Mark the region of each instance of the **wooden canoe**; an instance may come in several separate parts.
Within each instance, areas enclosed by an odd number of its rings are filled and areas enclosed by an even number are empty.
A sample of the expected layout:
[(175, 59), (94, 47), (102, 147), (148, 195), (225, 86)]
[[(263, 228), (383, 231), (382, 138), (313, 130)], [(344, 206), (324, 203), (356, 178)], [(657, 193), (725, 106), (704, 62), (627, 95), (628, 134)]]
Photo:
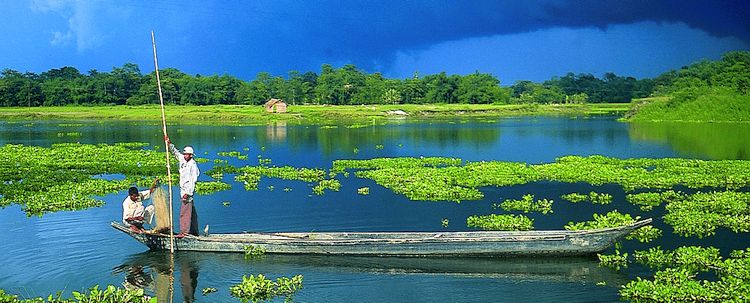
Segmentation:
[[(572, 231), (563, 230), (537, 231), (479, 231), (457, 232), (358, 232), (262, 233), (212, 234), (208, 236), (188, 236), (179, 239), (175, 238), (175, 251), (244, 252), (246, 247), (252, 246), (265, 249), (266, 253), (292, 254), (347, 255), (376, 256), (564, 256), (588, 255), (602, 252), (610, 247), (619, 239), (641, 227), (650, 224), (652, 219), (648, 218), (629, 225), (613, 228)], [(170, 241), (169, 236), (162, 234), (134, 233), (118, 222), (112, 222), (111, 226), (131, 236), (152, 250), (169, 250)]]

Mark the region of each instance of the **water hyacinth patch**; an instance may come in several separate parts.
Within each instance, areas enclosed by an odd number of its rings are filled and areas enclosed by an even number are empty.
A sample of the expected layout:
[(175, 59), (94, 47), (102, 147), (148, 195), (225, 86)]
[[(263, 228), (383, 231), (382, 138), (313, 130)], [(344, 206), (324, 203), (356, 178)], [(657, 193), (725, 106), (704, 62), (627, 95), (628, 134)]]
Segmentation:
[(578, 193), (570, 193), (561, 196), (562, 199), (567, 200), (573, 203), (583, 202), (584, 201), (588, 200), (589, 196), (587, 195), (582, 194)]
[(630, 203), (639, 206), (641, 210), (645, 211), (649, 211), (665, 202), (669, 202), (682, 200), (686, 198), (685, 194), (671, 190), (663, 192), (647, 192), (634, 194), (630, 194), (626, 195), (626, 200)]
[[(673, 251), (664, 251), (658, 248), (653, 248), (647, 251), (636, 252), (636, 261), (660, 270), (655, 273), (653, 280), (640, 278), (627, 284), (620, 290), (620, 294), (623, 299), (635, 302), (746, 302), (750, 294), (750, 257), (744, 253), (733, 254), (727, 259), (722, 259), (717, 248), (710, 247), (706, 248), (689, 246), (679, 248)], [(716, 275), (717, 279), (711, 281), (697, 279), (697, 273), (711, 271)]]
[(243, 276), (241, 283), (230, 287), (230, 294), (238, 299), (242, 302), (255, 302), (271, 300), (277, 297), (285, 297), (285, 301), (291, 301), (293, 294), (302, 289), (303, 275), (297, 275), (291, 278), (281, 277), (274, 281), (267, 278), (261, 274), (256, 275)]
[(221, 191), (227, 190), (231, 189), (231, 185), (223, 182), (217, 181), (213, 181), (209, 182), (197, 182), (195, 188), (195, 192), (201, 195), (206, 195)]
[(0, 302), (7, 303), (95, 303), (156, 303), (157, 299), (145, 295), (143, 289), (125, 289), (110, 285), (101, 290), (97, 284), (84, 292), (72, 291), (73, 298), (68, 299), (62, 298), (62, 292), (59, 292), (55, 295), (49, 295), (46, 299), (42, 298), (20, 299), (15, 295), (6, 294), (4, 290), (0, 289)]
[[(615, 210), (604, 215), (596, 214), (593, 215), (594, 220), (574, 223), (575, 222), (570, 222), (563, 227), (567, 230), (583, 230), (618, 227), (632, 224), (639, 220), (639, 215), (634, 218), (627, 214), (622, 214)], [(638, 229), (625, 237), (629, 240), (636, 239), (642, 242), (649, 242), (661, 236), (661, 230), (649, 225)]]
[(692, 236), (703, 237), (714, 235), (717, 228), (724, 227), (736, 232), (750, 232), (750, 193), (742, 192), (725, 191), (721, 192), (696, 193), (680, 200), (674, 200), (666, 205), (667, 214), (663, 217), (665, 222), (673, 227), (675, 233), (684, 236)]
[[(47, 212), (63, 210), (75, 210), (102, 205), (103, 202), (90, 197), (109, 194), (122, 190), (145, 179), (164, 174), (164, 154), (143, 148), (148, 144), (139, 143), (107, 145), (103, 144), (95, 145), (72, 143), (63, 144), (55, 144), (48, 148), (18, 145), (7, 145), (0, 147), (0, 153), (5, 154), (0, 160), (0, 195), (2, 195), (2, 204), (16, 203), (22, 205), (28, 215), (41, 215)], [(94, 176), (119, 174), (126, 175), (124, 180), (104, 180)]]
[[(549, 181), (570, 183), (585, 182), (592, 185), (601, 185), (609, 183), (620, 184), (626, 192), (641, 188), (658, 189), (668, 189), (678, 185), (694, 188), (712, 187), (739, 188), (750, 185), (750, 161), (734, 160), (709, 161), (686, 159), (620, 159), (597, 156), (582, 157), (578, 156), (559, 157), (554, 163), (529, 165), (524, 163), (493, 161), (468, 162), (463, 165), (461, 159), (443, 158), (381, 158), (366, 160), (335, 160), (332, 171), (342, 171), (346, 169), (355, 169), (357, 177), (371, 179), (380, 185), (390, 189), (413, 200), (446, 201), (478, 200), (484, 196), (477, 188), (487, 186), (510, 186), (542, 181)], [(597, 194), (594, 198), (596, 203), (605, 204), (611, 201), (609, 194)]]
[[(510, 199), (502, 202), (499, 207), (506, 211), (521, 211), (525, 213), (532, 212), (540, 212), (543, 214), (552, 213), (552, 205), (554, 201), (545, 199), (539, 200), (534, 201), (534, 195), (528, 194), (523, 196), (521, 200), (514, 200)], [(494, 208), (497, 208), (497, 205), (493, 205)]]
[(467, 218), (467, 227), (474, 228), (478, 228), (486, 230), (515, 231), (533, 230), (533, 220), (523, 215), (503, 214), (500, 215), (496, 214), (489, 214), (491, 215), (479, 216), (474, 215)]
[(326, 189), (332, 190), (335, 191), (339, 191), (341, 185), (339, 181), (335, 179), (325, 179), (327, 180), (322, 180), (314, 187), (313, 188), (313, 192), (317, 195), (322, 195)]
[(620, 270), (622, 268), (626, 268), (628, 265), (628, 253), (621, 253), (617, 249), (614, 254), (610, 255), (604, 254), (597, 254), (599, 261), (600, 266), (608, 267), (616, 270)]

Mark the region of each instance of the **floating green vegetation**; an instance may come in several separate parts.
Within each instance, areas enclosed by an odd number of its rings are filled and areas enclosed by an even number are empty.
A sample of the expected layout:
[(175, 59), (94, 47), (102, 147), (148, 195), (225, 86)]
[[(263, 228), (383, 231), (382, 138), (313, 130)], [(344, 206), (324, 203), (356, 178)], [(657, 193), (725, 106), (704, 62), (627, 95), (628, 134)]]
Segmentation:
[(230, 202), (228, 201), (224, 201), (223, 200), (222, 205), (226, 207), (230, 206)]
[[(509, 186), (542, 181), (551, 181), (572, 183), (585, 182), (594, 185), (610, 183), (620, 184), (627, 192), (641, 188), (668, 189), (678, 185), (694, 188), (712, 187), (733, 189), (750, 185), (750, 161), (734, 160), (711, 161), (667, 158), (663, 159), (618, 159), (599, 156), (582, 157), (578, 156), (559, 157), (554, 163), (529, 165), (524, 163), (492, 161), (488, 162), (469, 162), (462, 166), (460, 159), (442, 158), (382, 158), (367, 160), (336, 160), (333, 164), (333, 170), (357, 169), (356, 175), (361, 178), (368, 178), (385, 187), (414, 200), (447, 200), (456, 201), (481, 199), (484, 195), (477, 189), (486, 186)], [(436, 163), (431, 164), (427, 159)]]
[(324, 125), (319, 128), (321, 129), (335, 129), (339, 127), (336, 125)]
[(357, 189), (357, 193), (361, 195), (369, 195), (369, 187), (362, 187)]
[[(75, 210), (102, 205), (102, 201), (94, 199), (91, 196), (101, 196), (119, 191), (164, 173), (164, 154), (141, 148), (147, 144), (92, 145), (73, 143), (55, 144), (48, 148), (18, 145), (7, 145), (0, 147), (0, 151), (3, 155), (0, 160), (0, 205), (20, 204), (28, 215), (41, 215), (47, 212), (63, 210)], [(124, 175), (125, 179), (109, 180), (96, 177), (102, 175), (117, 175)]]
[(206, 287), (208, 288), (203, 288), (202, 291), (201, 290), (203, 296), (207, 296), (207, 295), (212, 293), (217, 292), (217, 289), (212, 287)]
[[(501, 208), (506, 211), (521, 211), (525, 213), (532, 212), (540, 212), (544, 214), (552, 213), (552, 205), (554, 201), (545, 199), (539, 200), (534, 201), (534, 195), (528, 194), (523, 196), (521, 200), (513, 200), (511, 199), (503, 201), (499, 206)], [(497, 208), (497, 205), (493, 205), (493, 208)]]
[(206, 195), (214, 193), (220, 191), (232, 189), (230, 184), (218, 181), (211, 181), (209, 182), (197, 182), (195, 188), (196, 193), (202, 195)]
[(228, 160), (224, 159), (214, 159), (213, 162), (215, 164), (228, 164)]
[(222, 151), (217, 153), (218, 156), (228, 157), (232, 157), (236, 158), (240, 160), (247, 160), (248, 158), (248, 156), (241, 153), (237, 151), (233, 151), (225, 152), (227, 151)]
[(610, 194), (604, 193), (598, 193), (593, 191), (586, 195), (578, 193), (572, 193), (563, 195), (560, 197), (573, 203), (577, 203), (587, 201), (589, 201), (594, 204), (606, 205), (612, 202), (613, 198)]
[(589, 199), (589, 196), (587, 195), (582, 194), (578, 193), (570, 193), (561, 196), (562, 199), (567, 200), (573, 203), (577, 203), (585, 201)]
[(716, 228), (721, 227), (727, 228), (735, 232), (750, 232), (750, 193), (744, 192), (726, 191), (722, 192), (711, 192), (705, 193), (699, 192), (695, 194), (686, 196), (682, 199), (669, 202), (666, 206), (667, 213), (663, 220), (674, 228), (674, 232), (683, 236), (693, 236), (702, 237), (714, 235)]
[(614, 254), (610, 255), (604, 254), (597, 254), (599, 261), (600, 266), (608, 267), (616, 270), (620, 270), (622, 268), (627, 268), (628, 264), (628, 253), (621, 253), (617, 249)]
[(315, 182), (323, 180), (325, 176), (325, 171), (319, 169), (301, 168), (297, 168), (289, 166), (279, 167), (253, 166), (247, 166), (239, 168), (231, 166), (215, 166), (210, 172), (219, 171), (229, 173), (236, 173), (235, 180), (244, 183), (245, 189), (250, 190), (257, 190), (261, 176), (273, 178), (278, 178), (286, 180), (296, 180), (308, 182)]
[(406, 168), (442, 167), (453, 166), (460, 166), (463, 160), (456, 158), (433, 157), (407, 158), (378, 158), (363, 160), (335, 160), (333, 163), (332, 171), (338, 172), (342, 172), (347, 169), (372, 170), (383, 169)]
[(443, 228), (447, 228), (449, 225), (449, 219), (445, 218), (444, 217), (441, 221), (441, 225)]
[(57, 125), (61, 127), (80, 127), (84, 126), (84, 124), (78, 123), (61, 123)]
[(251, 245), (247, 245), (243, 247), (244, 251), (245, 258), (249, 258), (261, 256), (265, 255), (267, 251), (264, 247), (260, 246)]
[[(622, 214), (615, 210), (604, 215), (596, 214), (593, 215), (594, 220), (575, 223), (570, 221), (564, 228), (567, 230), (583, 230), (618, 227), (629, 225), (635, 222), (641, 218), (637, 216), (633, 218), (628, 214)], [(638, 229), (627, 236), (626, 239), (636, 239), (641, 242), (649, 242), (661, 236), (661, 231), (657, 228), (648, 225)]]
[(317, 195), (321, 195), (325, 193), (323, 192), (327, 189), (335, 191), (339, 191), (341, 186), (340, 182), (338, 180), (334, 179), (327, 179), (325, 180), (320, 180), (318, 184), (314, 187), (313, 188), (313, 192)]
[(687, 196), (685, 194), (678, 191), (669, 190), (664, 192), (647, 192), (635, 194), (630, 194), (626, 195), (626, 200), (630, 203), (639, 206), (641, 210), (645, 211), (649, 211), (665, 202), (684, 200)]
[[(664, 251), (659, 248), (653, 248), (646, 251), (636, 251), (635, 256), (635, 261), (660, 270), (655, 273), (653, 280), (639, 278), (626, 284), (620, 291), (621, 298), (635, 302), (746, 302), (750, 295), (750, 256), (741, 251), (732, 252), (730, 258), (724, 259), (720, 256), (718, 249), (711, 247), (706, 248), (689, 246), (679, 248), (673, 251)], [(697, 275), (703, 272), (713, 272), (717, 278), (713, 281), (709, 280), (698, 279)]]
[(382, 144), (378, 144), (375, 146), (376, 150), (380, 150), (384, 149), (384, 146)]
[(263, 274), (258, 274), (257, 276), (251, 275), (248, 277), (243, 275), (241, 283), (230, 287), (230, 294), (238, 299), (242, 302), (256, 302), (272, 300), (277, 297), (285, 297), (285, 302), (291, 302), (294, 294), (303, 287), (302, 283), (303, 275), (297, 275), (290, 279), (286, 277), (277, 278), (275, 282), (267, 278)]
[(144, 290), (140, 288), (132, 289), (126, 289), (117, 287), (110, 285), (103, 289), (99, 289), (97, 284), (86, 292), (82, 292), (72, 291), (73, 298), (67, 299), (61, 298), (61, 291), (54, 295), (50, 295), (46, 298), (20, 299), (15, 295), (6, 294), (4, 290), (0, 289), (0, 302), (5, 303), (95, 303), (157, 303), (157, 298), (152, 298), (144, 294)]
[(479, 216), (474, 215), (467, 218), (467, 227), (474, 228), (480, 228), (486, 230), (519, 231), (533, 230), (533, 220), (523, 215), (503, 214), (489, 214), (491, 215)]
[(604, 205), (611, 203), (613, 199), (612, 195), (611, 195), (607, 193), (597, 193), (593, 191), (589, 193), (589, 199), (593, 204), (597, 204)]

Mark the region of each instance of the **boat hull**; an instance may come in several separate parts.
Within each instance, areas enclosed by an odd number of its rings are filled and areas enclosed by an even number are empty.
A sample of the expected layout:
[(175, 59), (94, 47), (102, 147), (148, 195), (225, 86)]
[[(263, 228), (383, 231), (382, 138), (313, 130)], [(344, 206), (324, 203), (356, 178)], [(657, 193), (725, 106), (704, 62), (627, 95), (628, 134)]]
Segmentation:
[[(174, 240), (174, 249), (178, 251), (238, 252), (245, 252), (247, 247), (255, 247), (263, 249), (267, 253), (290, 254), (347, 255), (374, 256), (568, 256), (590, 255), (601, 252), (612, 246), (614, 242), (638, 228), (651, 223), (651, 218), (627, 226), (605, 229), (581, 231), (533, 231), (511, 232), (482, 231), (468, 232), (388, 232), (366, 233), (265, 233), (219, 234), (207, 236), (188, 236)], [(134, 233), (119, 223), (113, 222), (112, 227), (128, 234), (153, 250), (170, 250), (170, 236), (161, 234), (142, 234)]]

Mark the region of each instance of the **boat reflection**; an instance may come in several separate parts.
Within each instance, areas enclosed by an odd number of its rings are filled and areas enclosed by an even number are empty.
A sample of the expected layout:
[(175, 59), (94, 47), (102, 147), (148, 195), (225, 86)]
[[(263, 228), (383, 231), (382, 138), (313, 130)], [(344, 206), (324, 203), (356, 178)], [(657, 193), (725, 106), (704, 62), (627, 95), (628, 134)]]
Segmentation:
[(246, 259), (243, 254), (230, 253), (176, 252), (174, 256), (174, 271), (170, 267), (170, 256), (168, 252), (150, 251), (131, 256), (124, 264), (116, 268), (115, 273), (125, 273), (125, 283), (148, 290), (158, 296), (160, 302), (169, 295), (171, 271), (175, 273), (174, 278), (178, 280), (183, 298), (186, 302), (193, 302), (200, 268), (205, 271), (203, 284), (213, 287), (227, 289), (243, 275), (262, 273), (274, 276), (293, 274), (299, 274), (315, 276), (319, 274), (336, 275), (367, 273), (402, 275), (433, 275), (502, 279), (514, 281), (556, 283), (582, 283), (591, 284), (604, 282), (608, 285), (621, 285), (628, 281), (626, 277), (617, 271), (599, 266), (596, 258), (424, 258), (368, 257), (300, 255), (267, 255)]

